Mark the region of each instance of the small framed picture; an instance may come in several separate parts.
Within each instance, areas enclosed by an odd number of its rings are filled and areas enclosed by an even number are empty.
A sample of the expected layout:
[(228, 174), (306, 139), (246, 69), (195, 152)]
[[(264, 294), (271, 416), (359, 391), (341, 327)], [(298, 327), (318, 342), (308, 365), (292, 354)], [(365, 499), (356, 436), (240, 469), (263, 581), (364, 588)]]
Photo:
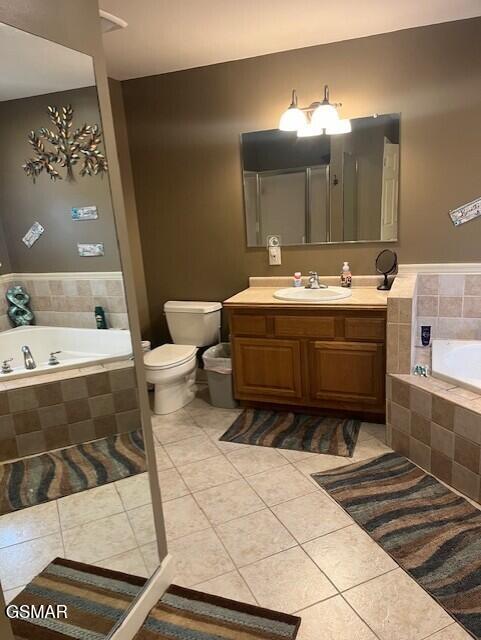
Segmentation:
[(86, 206), (82, 207), (71, 207), (71, 214), (72, 220), (77, 221), (95, 220), (98, 219), (98, 212), (96, 206)]
[(30, 249), (36, 241), (41, 237), (45, 230), (43, 226), (38, 222), (34, 222), (33, 224), (22, 239), (23, 243)]
[(78, 249), (78, 253), (80, 257), (97, 257), (105, 255), (104, 247), (104, 243), (84, 243), (83, 244), (79, 243), (77, 245)]
[(474, 219), (481, 216), (481, 197), (454, 209), (449, 211), (449, 215), (454, 225), (454, 226), (458, 226)]

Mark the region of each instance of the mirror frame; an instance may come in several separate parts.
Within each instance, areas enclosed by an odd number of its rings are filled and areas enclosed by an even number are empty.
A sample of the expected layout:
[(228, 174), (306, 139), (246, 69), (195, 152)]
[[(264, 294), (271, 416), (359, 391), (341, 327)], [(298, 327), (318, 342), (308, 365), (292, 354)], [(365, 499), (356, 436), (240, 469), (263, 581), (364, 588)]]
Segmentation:
[[(167, 543), (155, 452), (155, 444), (152, 430), (151, 413), (143, 364), (143, 357), (136, 283), (130, 244), (124, 180), (130, 170), (129, 165), (120, 166), (121, 159), (117, 151), (117, 143), (125, 144), (126, 130), (117, 121), (114, 128), (113, 113), (108, 78), (99, 22), (97, 2), (78, 3), (64, 0), (43, 0), (41, 9), (33, 6), (33, 2), (26, 2), (24, 8), (15, 7), (11, 2), (0, 6), (0, 22), (31, 35), (47, 40), (91, 57), (93, 65), (105, 154), (109, 164), (108, 177), (125, 291), (141, 417), (141, 427), (143, 433), (159, 561), (159, 566), (127, 609), (124, 614), (113, 626), (107, 638), (114, 640), (133, 636), (170, 582), (172, 567), (167, 549)], [(2, 606), (0, 613), (0, 629), (5, 640), (14, 639), (10, 623)], [(67, 30), (65, 25), (75, 25)]]

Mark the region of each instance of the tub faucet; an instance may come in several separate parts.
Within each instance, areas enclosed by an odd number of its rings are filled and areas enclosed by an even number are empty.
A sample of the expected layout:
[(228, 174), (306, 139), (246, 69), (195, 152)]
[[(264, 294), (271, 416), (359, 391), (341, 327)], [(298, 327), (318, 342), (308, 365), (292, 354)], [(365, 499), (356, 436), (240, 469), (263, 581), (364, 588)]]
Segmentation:
[(22, 347), (22, 352), (24, 356), (25, 368), (29, 370), (34, 370), (37, 366), (29, 347), (26, 345)]

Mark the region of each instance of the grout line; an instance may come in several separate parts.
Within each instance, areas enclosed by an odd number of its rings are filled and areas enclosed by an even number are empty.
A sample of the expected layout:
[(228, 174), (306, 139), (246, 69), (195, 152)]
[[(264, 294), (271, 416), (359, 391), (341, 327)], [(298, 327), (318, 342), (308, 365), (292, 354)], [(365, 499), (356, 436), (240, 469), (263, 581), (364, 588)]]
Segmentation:
[(60, 502), (56, 498), (55, 502), (58, 520), (60, 535), (62, 543), (63, 550), (64, 556), (66, 555), (66, 551), (64, 538), (63, 533), (62, 523), (60, 515), (60, 511), (58, 502)]

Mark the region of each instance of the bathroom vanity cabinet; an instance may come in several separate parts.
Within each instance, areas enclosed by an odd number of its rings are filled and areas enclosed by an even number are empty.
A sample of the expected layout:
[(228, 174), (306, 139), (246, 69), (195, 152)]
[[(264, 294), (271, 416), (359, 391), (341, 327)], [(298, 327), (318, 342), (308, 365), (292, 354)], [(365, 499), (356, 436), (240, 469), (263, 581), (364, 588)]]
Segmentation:
[(384, 420), (385, 406), (385, 356), (386, 312), (384, 308), (307, 307), (227, 305), (231, 338), (235, 395), (244, 405), (262, 405), (290, 407), (300, 410), (323, 410), (329, 413), (351, 413), (375, 420)]

